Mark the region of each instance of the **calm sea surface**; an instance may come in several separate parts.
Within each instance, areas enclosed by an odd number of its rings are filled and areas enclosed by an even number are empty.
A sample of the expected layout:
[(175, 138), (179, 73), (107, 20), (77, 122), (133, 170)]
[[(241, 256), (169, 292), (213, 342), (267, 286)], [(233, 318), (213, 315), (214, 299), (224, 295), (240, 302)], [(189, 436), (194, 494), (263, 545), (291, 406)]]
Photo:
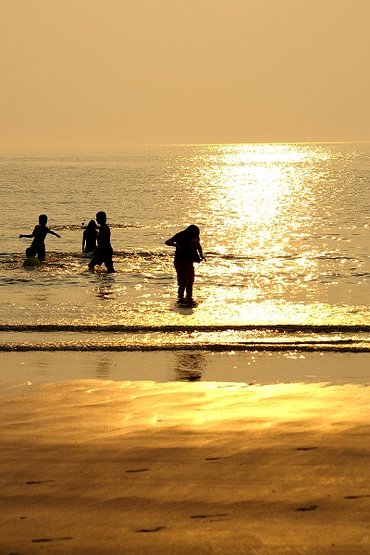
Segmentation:
[[(0, 342), (2, 350), (63, 349), (233, 349), (369, 350), (370, 345), (369, 291), (370, 277), (370, 144), (264, 144), (252, 145), (159, 146), (94, 152), (0, 151), (1, 228), (0, 257)], [(207, 261), (197, 265), (194, 291), (198, 304), (192, 309), (176, 307), (176, 285), (172, 250), (163, 242), (190, 223), (198, 224)], [(87, 272), (87, 261), (81, 256), (82, 222), (92, 219), (98, 210), (106, 211), (111, 228), (116, 274), (108, 276), (104, 270), (92, 274)], [(31, 233), (40, 213), (48, 214), (50, 227), (58, 232), (63, 238), (46, 237), (47, 261), (40, 269), (23, 269), (24, 251), (31, 240), (18, 238), (19, 233)]]

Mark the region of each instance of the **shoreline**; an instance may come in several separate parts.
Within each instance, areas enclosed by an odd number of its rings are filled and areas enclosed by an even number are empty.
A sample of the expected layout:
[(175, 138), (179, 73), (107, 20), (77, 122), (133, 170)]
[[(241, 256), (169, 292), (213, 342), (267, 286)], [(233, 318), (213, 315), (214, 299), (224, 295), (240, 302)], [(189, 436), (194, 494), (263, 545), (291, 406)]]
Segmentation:
[(310, 352), (301, 352), (297, 350), (277, 351), (240, 351), (234, 350), (222, 351), (180, 350), (135, 351), (108, 351), (100, 350), (88, 352), (60, 351), (13, 351), (1, 353), (2, 369), (0, 385), (29, 383), (36, 384), (69, 380), (92, 379), (100, 379), (120, 381), (136, 381), (149, 380), (158, 382), (177, 381), (210, 381), (241, 382), (265, 385), (282, 382), (297, 383), (366, 384), (370, 383), (370, 353), (331, 352), (316, 351)]

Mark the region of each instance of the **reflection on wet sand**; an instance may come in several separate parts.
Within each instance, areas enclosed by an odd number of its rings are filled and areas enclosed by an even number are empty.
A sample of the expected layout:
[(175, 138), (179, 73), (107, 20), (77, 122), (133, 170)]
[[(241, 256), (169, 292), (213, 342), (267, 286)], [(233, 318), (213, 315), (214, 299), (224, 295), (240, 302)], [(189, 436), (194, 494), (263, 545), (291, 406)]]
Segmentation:
[(107, 300), (113, 300), (114, 298), (113, 293), (114, 295), (114, 288), (113, 290), (114, 283), (110, 278), (108, 282), (105, 280), (95, 289), (97, 297), (100, 299)]
[(202, 376), (207, 365), (206, 358), (203, 353), (193, 352), (180, 352), (175, 354), (174, 379), (182, 381), (198, 381), (202, 379)]
[(112, 375), (113, 366), (111, 357), (103, 356), (102, 358), (98, 358), (97, 362), (96, 371), (96, 378), (99, 379), (110, 379)]

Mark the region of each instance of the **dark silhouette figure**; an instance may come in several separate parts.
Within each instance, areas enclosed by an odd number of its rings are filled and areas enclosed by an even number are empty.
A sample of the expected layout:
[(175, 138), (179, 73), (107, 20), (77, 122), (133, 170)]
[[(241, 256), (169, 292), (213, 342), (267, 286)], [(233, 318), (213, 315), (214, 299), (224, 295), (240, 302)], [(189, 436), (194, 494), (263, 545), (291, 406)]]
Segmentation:
[(101, 211), (96, 214), (96, 220), (100, 227), (98, 232), (97, 239), (97, 247), (95, 251), (94, 255), (90, 262), (88, 266), (91, 271), (93, 271), (96, 265), (100, 265), (104, 263), (109, 274), (115, 272), (112, 259), (113, 254), (113, 250), (110, 241), (110, 235), (111, 237), (110, 229), (106, 222), (107, 218), (106, 213)]
[(46, 256), (45, 245), (45, 239), (48, 233), (49, 234), (53, 235), (60, 239), (61, 236), (46, 226), (48, 218), (45, 214), (39, 215), (39, 224), (35, 226), (32, 234), (20, 234), (19, 237), (22, 238), (33, 238), (31, 246), (35, 251), (40, 261), (44, 260)]
[(82, 240), (82, 252), (88, 257), (92, 257), (95, 252), (97, 245), (97, 238), (98, 234), (96, 222), (92, 219), (84, 230)]
[(33, 267), (37, 267), (41, 265), (41, 263), (39, 259), (36, 255), (36, 250), (31, 246), (26, 249), (25, 254), (26, 254), (26, 258), (23, 263), (23, 267), (29, 268)]
[[(180, 304), (189, 304), (193, 303), (193, 298), (194, 268), (194, 262), (199, 262), (205, 260), (200, 242), (200, 228), (194, 225), (190, 225), (184, 230), (179, 232), (165, 242), (166, 245), (176, 247), (174, 261), (174, 265), (177, 273), (178, 289), (178, 300)], [(183, 297), (186, 292), (186, 298)]]

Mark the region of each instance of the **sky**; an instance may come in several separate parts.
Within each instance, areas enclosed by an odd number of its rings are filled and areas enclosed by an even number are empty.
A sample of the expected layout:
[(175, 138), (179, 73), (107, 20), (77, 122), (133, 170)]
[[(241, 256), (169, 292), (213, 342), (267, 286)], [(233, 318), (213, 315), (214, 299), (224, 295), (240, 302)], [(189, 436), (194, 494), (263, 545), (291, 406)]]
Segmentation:
[(91, 147), (135, 144), (339, 141), (370, 141), (370, 62), (370, 0), (0, 0), (0, 147), (34, 146)]

